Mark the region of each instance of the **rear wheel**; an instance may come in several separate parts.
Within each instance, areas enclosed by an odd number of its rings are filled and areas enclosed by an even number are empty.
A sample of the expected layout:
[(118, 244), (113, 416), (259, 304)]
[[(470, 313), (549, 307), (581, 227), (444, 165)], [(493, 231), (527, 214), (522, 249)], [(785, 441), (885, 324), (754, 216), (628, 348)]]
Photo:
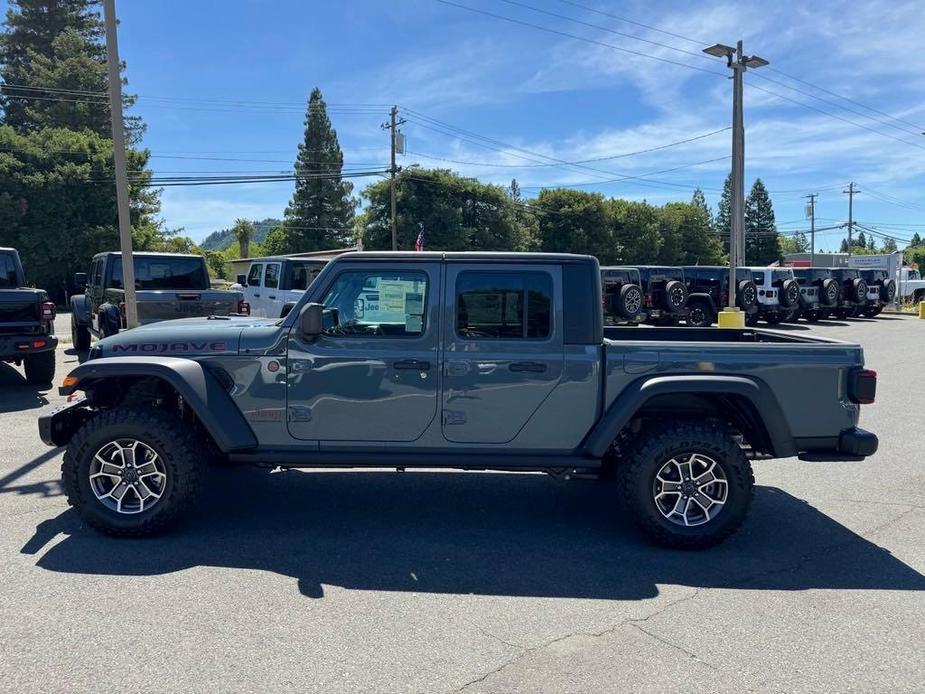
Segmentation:
[(155, 409), (126, 408), (104, 412), (86, 422), (76, 433), (69, 444), (62, 463), (63, 486), (69, 502), (87, 524), (105, 534), (121, 536), (143, 536), (157, 534), (173, 524), (194, 501), (204, 469), (207, 457), (194, 428), (168, 412)]
[(689, 305), (689, 312), (686, 318), (686, 325), (693, 327), (709, 327), (714, 322), (715, 317), (710, 307), (706, 302), (701, 301), (697, 301)]
[(780, 323), (782, 319), (782, 315), (779, 313), (766, 313), (763, 317), (766, 322), (770, 325), (776, 325)]
[(26, 380), (29, 384), (40, 385), (45, 385), (53, 382), (55, 371), (55, 350), (49, 350), (47, 351), (31, 354), (24, 358), (24, 364)]
[(751, 467), (741, 448), (732, 437), (707, 424), (659, 424), (645, 430), (636, 438), (617, 470), (624, 503), (637, 525), (650, 540), (667, 547), (687, 549), (703, 549), (720, 543), (738, 529), (746, 517), (752, 502), (754, 480)]

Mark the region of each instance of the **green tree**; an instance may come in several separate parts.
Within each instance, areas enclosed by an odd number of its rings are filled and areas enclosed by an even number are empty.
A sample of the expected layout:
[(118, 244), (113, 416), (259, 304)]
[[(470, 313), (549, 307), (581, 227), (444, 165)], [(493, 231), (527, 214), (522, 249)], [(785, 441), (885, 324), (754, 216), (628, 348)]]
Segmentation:
[(203, 253), (209, 268), (210, 273), (213, 278), (224, 279), (228, 279), (228, 266), (225, 258), (220, 252), (212, 250), (205, 250)]
[(809, 252), (810, 248), (808, 240), (803, 232), (799, 232), (794, 235), (789, 235), (780, 234), (780, 240), (781, 252), (784, 256), (792, 254)]
[(331, 249), (346, 246), (352, 241), (354, 218), (357, 202), (352, 196), (353, 184), (342, 179), (343, 157), (336, 133), (327, 114), (326, 104), (318, 87), (311, 91), (305, 118), (304, 141), (300, 144), (295, 166), (297, 178), (294, 194), (285, 212), (284, 233), (273, 242), (285, 252), (296, 252)]
[(631, 264), (654, 264), (660, 252), (663, 241), (661, 233), (658, 209), (644, 201), (632, 201), (620, 199), (613, 199), (608, 201), (611, 212), (612, 222), (613, 247), (615, 255), (613, 262)]
[(867, 241), (865, 233), (861, 230), (856, 238), (854, 246), (867, 249)]
[(535, 200), (531, 201), (531, 207), (538, 213), (538, 241), (539, 249), (546, 252), (562, 252), (587, 254), (596, 256), (602, 264), (614, 263), (622, 254), (622, 250), (614, 239), (611, 209), (601, 194), (560, 188), (542, 190)]
[(247, 220), (239, 218), (235, 220), (232, 230), (234, 237), (238, 244), (240, 258), (246, 258), (250, 257), (250, 245), (254, 237), (254, 227), (253, 223)]
[(883, 241), (882, 252), (885, 254), (889, 254), (894, 253), (898, 250), (896, 241), (892, 237), (888, 237)]
[(777, 231), (772, 202), (762, 181), (759, 177), (754, 183), (745, 201), (745, 261), (747, 265), (766, 265), (780, 259), (781, 255), (780, 239)]
[(872, 252), (876, 252), (877, 250), (876, 240), (873, 234), (870, 234), (868, 238), (867, 248)]
[(712, 213), (706, 201), (703, 191), (699, 187), (694, 190), (691, 201), (691, 204), (701, 210), (712, 228), (714, 222)]
[[(422, 224), (424, 231), (425, 250), (528, 250), (534, 245), (535, 214), (523, 214), (530, 219), (527, 224), (518, 212), (524, 210), (513, 202), (507, 189), (496, 185), (485, 184), (470, 178), (464, 178), (446, 169), (428, 169), (412, 166), (404, 169), (396, 179), (398, 249), (412, 250)], [(379, 181), (368, 186), (363, 193), (369, 204), (359, 217), (357, 227), (365, 248), (369, 250), (391, 249), (390, 206), (389, 181)]]
[(718, 204), (717, 211), (714, 221), (714, 228), (722, 243), (724, 252), (728, 257), (729, 251), (729, 242), (731, 231), (731, 220), (733, 185), (732, 173), (730, 172), (725, 179), (722, 193)]
[(509, 189), (509, 193), (512, 199), (516, 201), (521, 201), (521, 189), (519, 184), (516, 178), (512, 178), (511, 183)]
[(839, 252), (842, 253), (846, 253), (850, 252), (850, 248), (848, 244), (847, 238), (843, 238), (841, 242)]
[(924, 244), (918, 232), (915, 232), (912, 237), (909, 245), (913, 247), (920, 246)]

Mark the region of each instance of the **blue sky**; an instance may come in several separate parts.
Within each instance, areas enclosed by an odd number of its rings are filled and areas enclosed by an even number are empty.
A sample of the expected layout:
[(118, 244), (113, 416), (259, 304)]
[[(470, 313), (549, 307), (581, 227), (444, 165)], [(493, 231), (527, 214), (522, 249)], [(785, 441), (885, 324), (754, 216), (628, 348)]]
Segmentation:
[[(722, 61), (699, 56), (701, 45), (745, 39), (745, 48), (771, 61), (771, 66), (746, 75), (746, 184), (760, 176), (771, 191), (781, 230), (805, 228), (803, 194), (817, 191), (817, 226), (831, 226), (847, 219), (844, 184), (853, 179), (863, 192), (855, 199), (855, 219), (902, 238), (925, 231), (925, 135), (925, 54), (918, 50), (925, 28), (921, 3), (853, 0), (842, 2), (615, 2), (574, 0), (581, 5), (663, 29), (675, 37), (556, 0), (452, 0), (456, 3), (599, 42), (593, 44), (429, 0), (308, 2), (293, 0), (118, 0), (120, 53), (128, 66), (129, 91), (141, 95), (133, 112), (144, 116), (154, 173), (289, 170), (302, 135), (305, 100), (313, 85), (322, 88), (349, 167), (382, 168), (388, 160), (387, 136), (379, 127), (393, 102), (410, 121), (404, 126), (410, 153), (399, 164), (445, 165), (482, 180), (507, 184), (515, 175), (523, 187), (565, 184), (655, 203), (687, 198), (698, 184), (714, 206), (729, 165), (729, 130), (674, 147), (585, 164), (593, 169), (548, 164), (623, 155), (707, 134), (730, 125), (731, 87)], [(292, 192), (292, 182), (266, 184), (167, 188), (163, 195), (163, 219), (196, 239), (241, 217), (280, 216)], [(818, 248), (835, 248), (843, 232), (820, 233)], [(425, 116), (493, 140), (457, 136)], [(902, 120), (894, 120), (821, 90), (841, 94)], [(605, 181), (631, 174), (652, 181)], [(524, 4), (576, 20), (544, 15)], [(652, 58), (693, 65), (705, 72)], [(812, 107), (786, 101), (762, 88)]]

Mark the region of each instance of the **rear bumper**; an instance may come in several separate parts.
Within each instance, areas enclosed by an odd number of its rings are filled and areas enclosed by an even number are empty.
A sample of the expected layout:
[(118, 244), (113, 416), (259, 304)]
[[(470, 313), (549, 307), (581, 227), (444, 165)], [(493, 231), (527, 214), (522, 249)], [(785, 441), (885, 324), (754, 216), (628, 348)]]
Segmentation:
[(831, 449), (813, 450), (801, 452), (798, 456), (800, 460), (818, 462), (847, 461), (859, 461), (877, 452), (879, 442), (876, 435), (858, 427), (852, 427), (841, 432), (837, 440), (836, 447)]
[(7, 335), (0, 335), (0, 360), (10, 361), (19, 359), (25, 356), (36, 353), (55, 350), (58, 343), (57, 337), (53, 335), (19, 334)]

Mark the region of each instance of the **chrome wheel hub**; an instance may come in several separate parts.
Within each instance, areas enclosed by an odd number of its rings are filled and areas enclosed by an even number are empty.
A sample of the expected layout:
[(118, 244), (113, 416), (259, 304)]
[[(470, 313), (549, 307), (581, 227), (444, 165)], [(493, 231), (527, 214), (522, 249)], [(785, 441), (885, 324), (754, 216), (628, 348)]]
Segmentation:
[(656, 474), (653, 484), (653, 497), (656, 507), (664, 518), (675, 524), (687, 527), (702, 525), (714, 519), (721, 511), (728, 497), (728, 482), (721, 466), (713, 459), (703, 454), (692, 453), (675, 456), (665, 463)]
[(106, 507), (121, 514), (133, 514), (140, 513), (153, 507), (162, 497), (166, 488), (167, 476), (163, 461), (154, 449), (142, 442), (132, 439), (118, 439), (102, 446), (95, 454), (90, 466), (89, 483), (95, 497)]

